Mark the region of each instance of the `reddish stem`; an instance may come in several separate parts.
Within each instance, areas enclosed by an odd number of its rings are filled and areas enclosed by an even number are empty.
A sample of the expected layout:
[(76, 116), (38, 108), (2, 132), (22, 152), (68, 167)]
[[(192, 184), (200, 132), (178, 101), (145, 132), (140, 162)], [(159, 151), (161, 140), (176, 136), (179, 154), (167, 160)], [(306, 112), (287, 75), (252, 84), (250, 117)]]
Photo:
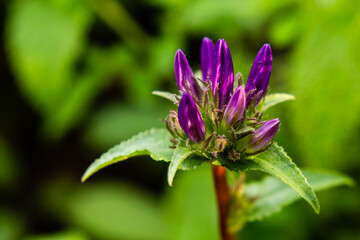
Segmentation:
[(226, 169), (225, 167), (213, 165), (212, 168), (214, 181), (217, 200), (218, 206), (219, 218), (219, 222), (221, 234), (221, 239), (224, 240), (234, 240), (236, 239), (234, 235), (228, 232), (227, 223), (229, 207), (230, 194), (229, 189), (227, 183), (226, 173)]

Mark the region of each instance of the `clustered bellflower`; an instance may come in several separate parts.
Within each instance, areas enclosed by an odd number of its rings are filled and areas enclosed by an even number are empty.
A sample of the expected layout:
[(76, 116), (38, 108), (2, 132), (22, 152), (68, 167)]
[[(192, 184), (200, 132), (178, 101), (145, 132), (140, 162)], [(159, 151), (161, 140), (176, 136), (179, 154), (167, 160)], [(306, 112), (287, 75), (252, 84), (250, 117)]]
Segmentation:
[(219, 39), (215, 46), (211, 39), (205, 37), (202, 42), (200, 55), (201, 63), (201, 73), (202, 79), (196, 77), (191, 68), (184, 53), (179, 48), (175, 55), (174, 69), (176, 82), (181, 96), (177, 96), (178, 111), (171, 111), (165, 122), (168, 129), (172, 136), (171, 140), (175, 145), (183, 141), (189, 148), (200, 151), (204, 154), (211, 153), (216, 159), (219, 154), (228, 154), (227, 158), (235, 161), (240, 159), (244, 156), (254, 155), (267, 150), (279, 128), (280, 120), (276, 119), (266, 121), (262, 120), (261, 104), (267, 91), (272, 65), (272, 52), (269, 44), (264, 44), (258, 53), (253, 64), (245, 86), (244, 87), (241, 73), (234, 76), (233, 62), (229, 48), (225, 40)]
[[(171, 187), (177, 170), (195, 168), (206, 162), (211, 163), (214, 182), (214, 188), (218, 205), (219, 227), (222, 240), (235, 239), (238, 232), (248, 220), (258, 219), (268, 216), (290, 202), (280, 201), (272, 205), (264, 203), (263, 199), (278, 199), (279, 193), (275, 192), (262, 194), (262, 190), (267, 188), (267, 181), (261, 181), (254, 183), (259, 187), (257, 191), (244, 192), (245, 176), (245, 170), (258, 170), (263, 171), (281, 180), (299, 193), (313, 208), (318, 213), (320, 208), (318, 200), (314, 191), (300, 170), (285, 152), (282, 147), (276, 144), (272, 145), (275, 136), (279, 129), (280, 122), (278, 118), (267, 120), (263, 119), (264, 111), (275, 104), (295, 98), (291, 95), (282, 93), (267, 95), (269, 81), (272, 68), (272, 51), (269, 44), (264, 44), (257, 54), (245, 85), (241, 73), (234, 74), (234, 69), (230, 50), (225, 40), (219, 39), (215, 45), (210, 38), (205, 37), (202, 42), (200, 54), (200, 73), (194, 72), (191, 68), (184, 52), (180, 49), (176, 51), (174, 65), (175, 78), (179, 93), (175, 94), (167, 92), (157, 91), (152, 93), (172, 101), (177, 107), (176, 111), (171, 110), (169, 114), (164, 121), (170, 134), (164, 129), (152, 129), (143, 132), (115, 146), (91, 164), (82, 177), (82, 182), (100, 169), (133, 156), (149, 155), (155, 160), (162, 160), (170, 162), (168, 173), (168, 182)], [(343, 184), (351, 184), (351, 179), (336, 173), (333, 177)], [(235, 175), (229, 187), (227, 179), (227, 170), (240, 173), (238, 179)], [(328, 172), (321, 173), (317, 172), (315, 176), (324, 176), (319, 178), (325, 181), (331, 176)], [(166, 140), (170, 136), (171, 146)], [(257, 211), (261, 208), (266, 211)]]

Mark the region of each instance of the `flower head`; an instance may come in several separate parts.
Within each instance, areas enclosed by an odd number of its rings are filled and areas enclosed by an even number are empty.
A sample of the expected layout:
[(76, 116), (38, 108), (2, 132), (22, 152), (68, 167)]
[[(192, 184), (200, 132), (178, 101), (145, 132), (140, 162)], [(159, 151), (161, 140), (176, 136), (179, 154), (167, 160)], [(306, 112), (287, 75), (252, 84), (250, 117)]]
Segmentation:
[(193, 72), (190, 66), (184, 53), (179, 49), (176, 53), (175, 56), (175, 60), (174, 67), (175, 77), (178, 88), (181, 92), (191, 92), (197, 99), (201, 99), (201, 92), (197, 83)]
[(179, 48), (175, 56), (175, 79), (182, 96), (165, 94), (167, 98), (178, 104), (178, 111), (171, 111), (165, 121), (166, 126), (171, 136), (172, 148), (184, 143), (190, 149), (201, 152), (204, 156), (218, 158), (219, 154), (228, 159), (235, 161), (267, 150), (279, 127), (280, 122), (277, 118), (269, 121), (262, 121), (263, 111), (255, 106), (266, 93), (272, 66), (272, 56), (270, 44), (265, 44), (258, 53), (252, 67), (245, 87), (242, 82), (242, 75), (238, 73), (236, 90), (234, 92), (234, 72), (231, 54), (226, 42), (222, 39), (218, 40), (215, 47), (211, 39), (203, 37), (200, 53), (202, 80), (195, 77), (183, 52)]
[(193, 99), (189, 93), (184, 93), (180, 101), (178, 111), (178, 117), (180, 125), (183, 130), (187, 135), (193, 142), (198, 143), (203, 140), (204, 140), (205, 136), (205, 126), (201, 118), (200, 114), (196, 105)]
[(212, 79), (212, 88), (213, 92), (214, 100), (218, 108), (221, 109), (227, 104), (229, 100), (233, 90), (234, 75), (233, 64), (230, 51), (224, 39), (219, 39), (215, 47), (213, 58)]
[(211, 39), (206, 37), (204, 37), (202, 41), (201, 48), (200, 60), (201, 66), (201, 70), (203, 79), (201, 80), (205, 81), (210, 80), (212, 76), (212, 69), (213, 59), (214, 45)]
[(258, 129), (255, 132), (251, 137), (251, 139), (247, 147), (248, 151), (253, 152), (259, 150), (263, 148), (271, 142), (277, 132), (279, 128), (280, 120), (278, 118), (271, 120), (267, 121)]
[(247, 94), (251, 91), (254, 91), (248, 95), (247, 101), (247, 105), (250, 104), (254, 97), (258, 97), (255, 101), (255, 105), (259, 104), (258, 103), (265, 94), (267, 89), (270, 76), (272, 67), (272, 53), (271, 48), (269, 44), (264, 44), (258, 53), (253, 64), (246, 84), (245, 91)]

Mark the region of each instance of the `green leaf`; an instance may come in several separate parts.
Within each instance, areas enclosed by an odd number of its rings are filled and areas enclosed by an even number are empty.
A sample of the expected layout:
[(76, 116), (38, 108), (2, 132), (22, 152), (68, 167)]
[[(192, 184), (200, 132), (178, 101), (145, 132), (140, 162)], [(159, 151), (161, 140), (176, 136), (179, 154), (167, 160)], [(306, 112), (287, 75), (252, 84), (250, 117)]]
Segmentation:
[(177, 170), (182, 162), (186, 158), (190, 155), (194, 153), (195, 152), (191, 150), (185, 146), (184, 146), (181, 144), (179, 144), (175, 150), (173, 155), (171, 159), (171, 163), (170, 163), (168, 171), (168, 182), (170, 186), (172, 186), (173, 180)]
[(219, 159), (223, 165), (230, 169), (230, 170), (237, 171), (258, 170), (263, 171), (280, 179), (292, 188), (311, 205), (316, 213), (319, 213), (320, 207), (317, 197), (314, 191), (300, 170), (295, 164), (288, 156), (283, 149), (283, 148), (274, 143), (268, 150), (260, 154), (253, 156), (247, 158), (243, 160), (234, 162), (228, 161), (224, 161), (224, 159)]
[(189, 170), (194, 169), (202, 165), (204, 162), (209, 161), (209, 159), (203, 156), (199, 156), (198, 154), (191, 154), (183, 160), (178, 168), (182, 170)]
[[(261, 181), (247, 184), (245, 190), (245, 195), (250, 199), (256, 199), (253, 203), (253, 208), (246, 217), (249, 221), (261, 220), (261, 219), (281, 210), (284, 207), (300, 199), (300, 195), (276, 178), (271, 176), (267, 176)], [(324, 170), (305, 170), (303, 172), (309, 183), (315, 191), (318, 191), (342, 185), (348, 185), (350, 186), (354, 184), (353, 180), (343, 174), (334, 171)]]
[(143, 155), (150, 155), (151, 159), (157, 160), (170, 161), (172, 156), (173, 150), (169, 148), (169, 135), (166, 129), (150, 129), (152, 130), (145, 131), (138, 134), (126, 141), (122, 142), (109, 150), (91, 164), (83, 175), (82, 180), (83, 182), (93, 174), (103, 168), (110, 165), (127, 159), (131, 157)]
[(162, 97), (171, 101), (175, 103), (179, 102), (178, 101), (175, 96), (177, 95), (169, 92), (161, 91), (153, 91), (152, 94), (158, 96)]
[(291, 100), (295, 100), (295, 96), (290, 94), (284, 93), (273, 93), (275, 94), (270, 94), (265, 97), (265, 102), (263, 108), (264, 111), (273, 106), (280, 103)]

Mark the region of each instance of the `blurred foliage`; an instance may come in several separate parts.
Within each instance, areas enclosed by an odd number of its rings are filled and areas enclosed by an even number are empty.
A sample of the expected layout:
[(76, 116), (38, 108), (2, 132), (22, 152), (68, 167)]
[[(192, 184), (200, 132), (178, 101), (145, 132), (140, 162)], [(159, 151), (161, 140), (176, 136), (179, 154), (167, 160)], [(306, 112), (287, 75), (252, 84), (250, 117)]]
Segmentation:
[[(11, 6), (8, 20), (7, 33), (7, 42), (13, 69), (20, 88), (29, 100), (40, 112), (49, 123), (52, 128), (56, 127), (57, 118), (61, 118), (59, 125), (67, 125), (77, 114), (77, 109), (72, 106), (78, 107), (78, 101), (82, 102), (87, 101), (87, 96), (92, 94), (82, 94), (81, 99), (76, 95), (81, 94), (88, 81), (80, 79), (76, 82), (74, 78), (79, 78), (75, 73), (74, 65), (86, 46), (85, 34), (90, 25), (91, 19), (91, 15), (89, 11), (81, 1), (55, 1), (18, 1)], [(70, 107), (67, 102), (73, 100)], [(67, 113), (69, 110), (71, 114)]]
[[(360, 39), (360, 22), (359, 1), (356, 7), (345, 1), (339, 1), (338, 3), (325, 9), (318, 15), (310, 15), (306, 20), (310, 22), (305, 33), (291, 57), (291, 67), (289, 71), (291, 78), (289, 90), (298, 97), (294, 107), (294, 115), (291, 120), (292, 127), (296, 133), (296, 140), (300, 146), (299, 153), (306, 161), (306, 165), (332, 167), (341, 169), (352, 164), (348, 157), (360, 149), (354, 143), (359, 137), (359, 133), (355, 129), (359, 127), (358, 117), (360, 113), (360, 97), (358, 93), (360, 89), (360, 59), (357, 53), (360, 49), (359, 44), (355, 39)], [(347, 156), (343, 156), (345, 151)]]
[(140, 107), (131, 107), (119, 104), (112, 104), (114, 105), (106, 106), (95, 115), (91, 121), (86, 134), (86, 139), (90, 144), (103, 150), (108, 148), (116, 144), (121, 140), (127, 139), (139, 132), (154, 127), (163, 127), (163, 123), (159, 120), (162, 116), (166, 116), (168, 112), (157, 109), (153, 110)]
[(21, 235), (22, 235), (24, 231), (24, 227), (22, 222), (19, 216), (15, 213), (8, 210), (0, 209), (0, 239), (8, 239), (10, 240), (15, 239), (19, 239)]
[[(259, 182), (251, 182), (246, 186), (245, 193), (249, 199), (256, 199), (253, 203), (254, 210), (249, 212), (249, 221), (261, 220), (266, 217), (271, 216), (275, 212), (280, 211), (283, 207), (292, 203), (297, 200), (301, 199), (301, 196), (281, 182), (280, 180), (272, 176), (268, 176)], [(303, 173), (310, 185), (316, 192), (322, 190), (335, 186), (348, 185), (350, 186), (354, 184), (353, 180), (342, 174), (334, 171), (320, 170), (304, 170)]]
[[(142, 165), (123, 163), (119, 169), (110, 170), (94, 177), (94, 183), (79, 184), (81, 175), (87, 166), (107, 148), (144, 129), (163, 126), (158, 120), (165, 117), (171, 104), (151, 94), (152, 90), (177, 91), (173, 75), (173, 58), (177, 47), (184, 50), (195, 72), (199, 67), (200, 42), (203, 36), (226, 39), (231, 50), (235, 70), (243, 73), (245, 80), (257, 51), (264, 42), (272, 44), (274, 64), (270, 84), (271, 92), (287, 92), (296, 96), (296, 100), (270, 109), (267, 118), (280, 116), (282, 124), (276, 140), (287, 149), (289, 154), (299, 166), (330, 168), (344, 171), (359, 182), (360, 108), (360, 2), (348, 0), (288, 0), (224, 0), (138, 0), (15, 0), (1, 2), (1, 19), (4, 47), (1, 51), (1, 77), (0, 100), (2, 109), (0, 131), (0, 239), (69, 239), (217, 239), (216, 213), (210, 174), (206, 167), (193, 172), (181, 173), (173, 188), (164, 190), (167, 175), (156, 164)], [(316, 217), (304, 203), (299, 203), (262, 222), (249, 223), (240, 235), (241, 239), (359, 239), (360, 218), (359, 189), (341, 188), (319, 194), (322, 212)], [(109, 177), (118, 181), (134, 181), (136, 186), (108, 181)], [(254, 174), (249, 179), (260, 177)], [(156, 179), (157, 185), (149, 180)], [(138, 187), (149, 189), (144, 192)]]
[[(164, 228), (159, 209), (160, 205), (147, 194), (135, 189), (134, 187), (111, 183), (100, 183), (90, 184), (84, 187), (72, 188), (66, 196), (66, 202), (58, 202), (60, 208), (62, 204), (66, 205), (61, 209), (63, 218), (72, 225), (78, 226), (88, 232), (100, 239), (163, 239), (162, 230)], [(138, 230), (141, 225), (141, 231)]]
[(19, 171), (16, 164), (16, 160), (14, 155), (12, 151), (9, 146), (5, 143), (3, 139), (0, 138), (0, 189), (8, 189), (14, 186)]
[[(176, 240), (185, 239), (219, 239), (217, 225), (217, 212), (214, 191), (212, 187), (212, 179), (210, 169), (208, 166), (184, 174), (180, 174), (175, 187), (167, 190), (162, 199), (156, 198), (151, 194), (129, 184), (106, 181), (99, 181), (95, 183), (88, 183), (84, 186), (64, 179), (58, 179), (52, 183), (46, 185), (44, 195), (44, 206), (55, 212), (66, 223), (100, 239), (172, 239)], [(201, 191), (201, 195), (196, 194)]]
[(58, 233), (52, 234), (47, 234), (32, 236), (27, 237), (23, 240), (85, 240), (89, 239), (85, 234), (77, 231), (75, 231), (69, 230), (71, 231), (66, 231)]

